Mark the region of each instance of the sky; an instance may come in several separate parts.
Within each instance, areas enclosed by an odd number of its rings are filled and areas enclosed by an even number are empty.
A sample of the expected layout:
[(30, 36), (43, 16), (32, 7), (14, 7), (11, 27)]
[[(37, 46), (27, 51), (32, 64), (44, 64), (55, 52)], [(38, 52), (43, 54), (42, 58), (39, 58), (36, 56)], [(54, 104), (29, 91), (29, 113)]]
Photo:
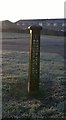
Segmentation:
[(43, 19), (58, 18), (64, 18), (64, 4), (65, 0), (0, 0), (0, 21), (5, 20), (9, 20), (13, 22), (15, 22), (21, 19)]

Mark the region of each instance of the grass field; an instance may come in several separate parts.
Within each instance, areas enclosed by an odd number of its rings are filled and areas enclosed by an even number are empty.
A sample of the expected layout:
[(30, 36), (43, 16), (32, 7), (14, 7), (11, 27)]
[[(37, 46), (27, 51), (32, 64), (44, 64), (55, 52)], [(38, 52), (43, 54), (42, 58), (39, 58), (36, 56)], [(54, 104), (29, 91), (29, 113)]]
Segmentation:
[[(29, 59), (28, 52), (21, 52), (3, 51), (3, 60), (2, 64), (3, 72), (3, 77), (2, 82), (3, 86), (3, 117), (14, 117), (12, 116), (17, 117), (35, 117), (33, 116), (38, 117), (38, 114), (41, 118), (45, 116), (50, 117), (63, 117), (64, 113), (64, 109), (63, 105), (64, 99), (64, 65), (64, 61), (63, 57), (60, 56), (56, 54), (52, 54), (48, 53), (49, 54), (43, 53), (41, 53), (41, 57), (40, 72), (40, 85), (41, 97), (40, 94), (38, 98), (29, 99), (27, 92), (27, 88), (28, 74), (29, 63), (28, 62)], [(61, 105), (63, 106), (60, 106)]]
[(2, 92), (3, 97), (2, 102), (3, 107), (2, 105), (3, 118), (7, 117), (8, 118), (12, 117), (17, 118), (24, 118), (22, 119), (30, 118), (37, 119), (42, 118), (40, 119), (49, 118), (64, 118), (65, 109), (66, 109), (65, 104), (66, 106), (66, 100), (64, 99), (65, 93), (66, 88), (65, 87), (66, 80), (64, 74), (64, 57), (56, 53), (49, 53), (41, 52), (40, 57), (40, 81), (39, 86), (40, 90), (39, 92), (39, 96), (35, 98), (34, 97), (32, 98), (29, 97), (27, 91), (28, 74), (29, 68), (29, 52), (25, 51), (19, 51), (7, 50), (3, 50), (2, 55)]

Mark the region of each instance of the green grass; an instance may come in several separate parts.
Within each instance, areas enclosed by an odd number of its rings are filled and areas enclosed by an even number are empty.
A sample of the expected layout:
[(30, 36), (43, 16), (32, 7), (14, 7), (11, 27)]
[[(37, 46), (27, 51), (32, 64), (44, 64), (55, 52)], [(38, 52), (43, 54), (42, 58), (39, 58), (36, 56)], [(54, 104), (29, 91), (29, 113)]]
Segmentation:
[(58, 117), (63, 118), (64, 114), (64, 111), (59, 108), (61, 107), (58, 107), (60, 102), (64, 102), (64, 98), (63, 100), (64, 94), (64, 87), (62, 83), (65, 81), (64, 74), (64, 58), (61, 56), (57, 54), (53, 53), (41, 53), (40, 60), (40, 80), (39, 87), (40, 89), (38, 98), (30, 98), (28, 97), (27, 88), (28, 77), (29, 65), (29, 53), (27, 52), (3, 51), (2, 60), (2, 68), (3, 72), (2, 79), (2, 84), (3, 102), (3, 117), (7, 117), (24, 118), (30, 117), (33, 118), (60, 118)]
[(2, 34), (2, 38), (18, 38), (23, 36), (23, 34), (21, 33), (15, 33), (7, 32), (3, 32)]

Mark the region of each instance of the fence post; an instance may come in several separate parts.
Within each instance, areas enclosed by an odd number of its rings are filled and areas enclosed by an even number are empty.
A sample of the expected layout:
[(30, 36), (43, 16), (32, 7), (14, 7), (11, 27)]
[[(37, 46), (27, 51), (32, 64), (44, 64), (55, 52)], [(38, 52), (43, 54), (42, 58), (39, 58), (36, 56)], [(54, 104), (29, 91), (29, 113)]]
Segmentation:
[(29, 60), (29, 73), (28, 88), (28, 93), (31, 95), (36, 95), (38, 93), (39, 87), (40, 72), (40, 32), (42, 28), (41, 26), (29, 26), (28, 28), (30, 31), (30, 45)]

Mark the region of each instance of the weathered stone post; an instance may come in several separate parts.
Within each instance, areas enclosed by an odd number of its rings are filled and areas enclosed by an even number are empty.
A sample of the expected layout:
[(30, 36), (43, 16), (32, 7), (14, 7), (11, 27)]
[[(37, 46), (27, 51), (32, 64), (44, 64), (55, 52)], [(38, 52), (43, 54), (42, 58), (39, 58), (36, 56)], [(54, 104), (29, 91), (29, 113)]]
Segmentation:
[(30, 45), (29, 60), (29, 73), (28, 88), (28, 93), (31, 95), (37, 95), (39, 89), (39, 85), (40, 73), (40, 32), (42, 28), (43, 27), (37, 26), (31, 26), (27, 28), (30, 30)]

